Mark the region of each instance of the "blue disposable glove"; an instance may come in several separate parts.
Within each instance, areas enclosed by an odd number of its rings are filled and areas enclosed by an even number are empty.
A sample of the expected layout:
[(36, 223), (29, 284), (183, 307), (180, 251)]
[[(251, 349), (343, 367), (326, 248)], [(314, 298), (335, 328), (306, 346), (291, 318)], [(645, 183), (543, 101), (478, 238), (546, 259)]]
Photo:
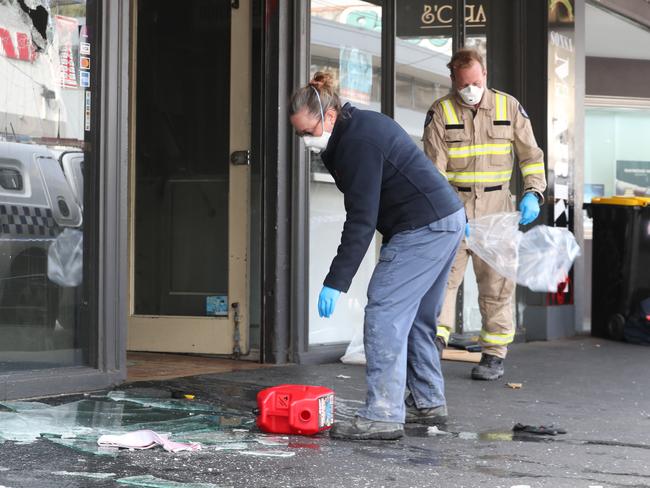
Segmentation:
[(540, 212), (540, 208), (538, 200), (536, 195), (531, 192), (527, 192), (524, 196), (520, 203), (519, 208), (521, 215), (520, 224), (526, 225), (532, 222), (536, 219)]
[(338, 290), (331, 288), (327, 286), (323, 286), (319, 296), (318, 304), (319, 316), (322, 317), (329, 318), (334, 311), (336, 304), (341, 292)]
[(468, 238), (470, 237), (470, 227), (469, 222), (467, 222), (465, 228), (465, 237)]

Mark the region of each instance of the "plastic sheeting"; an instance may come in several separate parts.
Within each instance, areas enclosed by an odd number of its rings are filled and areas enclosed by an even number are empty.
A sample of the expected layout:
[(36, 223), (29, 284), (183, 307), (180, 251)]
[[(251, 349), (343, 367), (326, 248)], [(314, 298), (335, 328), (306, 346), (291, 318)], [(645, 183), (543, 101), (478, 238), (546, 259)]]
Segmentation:
[(66, 228), (59, 235), (50, 246), (48, 252), (48, 278), (53, 282), (63, 287), (74, 287), (78, 286), (82, 283), (83, 265), (83, 233), (78, 230)]
[(346, 364), (350, 364), (365, 365), (366, 363), (363, 335), (363, 330), (361, 327), (360, 330), (356, 332), (346, 350), (345, 354), (339, 359)]
[(556, 292), (560, 283), (564, 282), (575, 259), (580, 253), (580, 249), (573, 235), (568, 229), (538, 225), (524, 233), (519, 230), (520, 212), (494, 214), (470, 220), (470, 236), (467, 241), (468, 248), (485, 261), (500, 274), (536, 292)]

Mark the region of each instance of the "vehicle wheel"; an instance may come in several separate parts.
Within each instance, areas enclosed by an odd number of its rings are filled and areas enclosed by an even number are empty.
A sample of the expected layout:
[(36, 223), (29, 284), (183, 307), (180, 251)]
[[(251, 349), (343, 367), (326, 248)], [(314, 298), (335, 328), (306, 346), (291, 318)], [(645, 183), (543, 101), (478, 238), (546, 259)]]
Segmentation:
[(625, 318), (620, 314), (615, 314), (609, 317), (607, 328), (609, 337), (615, 340), (620, 341), (624, 341), (624, 336)]

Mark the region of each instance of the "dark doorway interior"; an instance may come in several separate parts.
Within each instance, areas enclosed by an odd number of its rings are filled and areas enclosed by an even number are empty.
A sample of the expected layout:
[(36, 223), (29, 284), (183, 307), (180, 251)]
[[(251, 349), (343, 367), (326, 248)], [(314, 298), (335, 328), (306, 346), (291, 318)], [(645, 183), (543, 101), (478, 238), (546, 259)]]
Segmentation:
[(136, 171), (135, 184), (135, 246), (134, 261), (135, 285), (134, 310), (137, 315), (205, 316), (207, 296), (228, 295), (228, 220), (229, 156), (230, 2), (209, 0), (182, 2), (166, 0), (142, 0), (138, 2), (137, 33)]

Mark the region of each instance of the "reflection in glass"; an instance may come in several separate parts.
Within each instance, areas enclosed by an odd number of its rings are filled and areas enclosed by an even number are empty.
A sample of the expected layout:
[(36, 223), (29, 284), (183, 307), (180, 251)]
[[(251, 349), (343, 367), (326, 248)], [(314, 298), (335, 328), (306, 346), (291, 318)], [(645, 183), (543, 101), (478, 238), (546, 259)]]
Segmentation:
[[(350, 102), (359, 109), (381, 111), (381, 30), (382, 8), (369, 2), (344, 0), (311, 0), (311, 76), (317, 71), (327, 71), (333, 74), (338, 83), (337, 89), (343, 103)], [(317, 302), (319, 293), (339, 244), (345, 216), (342, 193), (337, 189), (332, 178), (317, 155), (312, 154), (310, 166), (309, 279), (309, 344), (324, 344), (350, 341), (355, 331), (362, 329), (367, 286), (374, 267), (377, 243), (373, 240), (348, 292), (341, 295), (334, 314), (328, 320), (318, 317)]]
[(91, 81), (97, 62), (91, 55), (95, 49), (91, 23), (87, 23), (87, 15), (97, 11), (82, 1), (35, 0), (30, 2), (0, 2), (0, 35), (2, 39), (0, 60), (0, 372), (89, 364), (89, 344), (94, 321), (90, 322), (82, 307), (84, 289), (89, 285), (83, 280), (84, 256), (82, 208), (89, 206), (89, 195), (84, 193), (84, 161), (90, 161), (89, 139), (94, 129), (91, 123)]
[(395, 119), (409, 134), (418, 145), (422, 147), (421, 140), (425, 115), (435, 100), (449, 93), (451, 86), (447, 64), (452, 56), (452, 41), (450, 37), (397, 37), (396, 42), (396, 88)]

